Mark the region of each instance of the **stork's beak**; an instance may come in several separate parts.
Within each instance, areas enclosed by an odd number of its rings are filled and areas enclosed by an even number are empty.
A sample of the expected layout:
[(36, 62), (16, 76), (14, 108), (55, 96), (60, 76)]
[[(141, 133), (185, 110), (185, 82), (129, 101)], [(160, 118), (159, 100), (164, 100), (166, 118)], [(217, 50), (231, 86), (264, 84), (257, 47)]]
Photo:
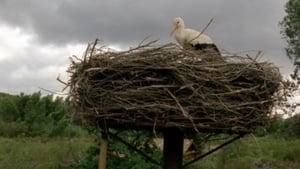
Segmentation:
[(170, 36), (173, 36), (174, 32), (176, 31), (178, 27), (177, 24), (174, 24), (172, 30), (170, 34)]

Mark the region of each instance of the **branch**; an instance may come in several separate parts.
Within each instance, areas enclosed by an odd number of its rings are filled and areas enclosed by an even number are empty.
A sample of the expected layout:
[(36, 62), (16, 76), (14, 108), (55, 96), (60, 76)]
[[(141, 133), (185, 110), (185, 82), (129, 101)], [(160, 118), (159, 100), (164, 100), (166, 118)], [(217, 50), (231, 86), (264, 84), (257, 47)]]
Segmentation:
[(209, 22), (201, 32), (194, 38), (187, 43), (189, 43), (201, 36), (212, 22), (213, 22), (213, 18), (211, 18)]

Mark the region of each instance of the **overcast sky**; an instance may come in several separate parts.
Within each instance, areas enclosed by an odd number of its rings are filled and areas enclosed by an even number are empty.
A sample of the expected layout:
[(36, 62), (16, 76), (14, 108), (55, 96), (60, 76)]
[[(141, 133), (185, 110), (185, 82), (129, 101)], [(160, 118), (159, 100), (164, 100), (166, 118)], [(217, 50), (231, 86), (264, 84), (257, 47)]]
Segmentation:
[[(205, 33), (209, 35), (221, 50), (233, 53), (262, 50), (264, 54), (261, 60), (267, 60), (276, 64), (284, 75), (290, 74), (293, 69), (292, 65), (285, 55), (284, 48), (286, 44), (281, 35), (278, 23), (284, 16), (284, 5), (286, 0), (197, 0), (176, 1), (172, 0), (68, 0), (0, 0), (0, 91), (14, 94), (35, 92), (43, 88), (54, 91), (60, 91), (64, 87), (55, 79), (60, 73), (62, 79), (67, 80), (66, 70), (69, 64), (69, 56), (74, 55), (81, 56), (87, 44), (98, 38), (102, 39), (106, 44), (121, 49), (127, 49), (135, 46), (148, 36), (153, 40), (159, 39), (159, 43), (176, 42), (170, 35), (173, 17), (181, 16), (185, 21), (186, 26), (201, 31), (212, 17), (214, 20)], [(248, 52), (254, 56), (255, 52)]]

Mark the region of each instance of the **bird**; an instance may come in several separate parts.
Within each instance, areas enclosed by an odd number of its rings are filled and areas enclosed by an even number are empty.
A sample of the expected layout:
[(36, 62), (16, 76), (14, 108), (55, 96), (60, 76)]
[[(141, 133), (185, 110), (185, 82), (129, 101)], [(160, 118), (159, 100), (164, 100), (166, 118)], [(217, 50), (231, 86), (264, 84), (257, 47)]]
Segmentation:
[(176, 17), (173, 21), (173, 27), (171, 32), (171, 36), (175, 35), (175, 38), (178, 43), (184, 48), (189, 49), (192, 47), (193, 49), (198, 50), (204, 51), (209, 50), (213, 51), (219, 54), (220, 54), (220, 51), (210, 37), (193, 29), (185, 28), (184, 20), (180, 17)]

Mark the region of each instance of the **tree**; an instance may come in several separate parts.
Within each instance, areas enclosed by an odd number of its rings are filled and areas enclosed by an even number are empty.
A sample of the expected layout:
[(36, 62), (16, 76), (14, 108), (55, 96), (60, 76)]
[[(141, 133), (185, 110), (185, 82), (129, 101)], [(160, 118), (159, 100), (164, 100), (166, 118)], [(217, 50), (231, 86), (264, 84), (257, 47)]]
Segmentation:
[(287, 55), (292, 62), (293, 62), (296, 67), (295, 68), (294, 75), (293, 73), (292, 78), (298, 81), (299, 84), (300, 80), (299, 74), (300, 64), (300, 0), (290, 0), (286, 3), (285, 7), (285, 11), (287, 14), (280, 23), (281, 27), (282, 28), (281, 33), (287, 41), (288, 42), (288, 46), (286, 50)]
[(0, 93), (0, 135), (11, 136), (21, 136), (19, 135), (34, 136), (40, 135), (47, 136), (58, 136), (64, 134), (73, 134), (71, 133), (67, 133), (66, 131), (69, 124), (68, 113), (69, 110), (68, 105), (62, 98), (53, 98), (53, 95), (42, 96), (41, 92), (36, 92), (30, 95), (26, 95), (23, 93), (17, 96), (13, 96), (7, 95)]

